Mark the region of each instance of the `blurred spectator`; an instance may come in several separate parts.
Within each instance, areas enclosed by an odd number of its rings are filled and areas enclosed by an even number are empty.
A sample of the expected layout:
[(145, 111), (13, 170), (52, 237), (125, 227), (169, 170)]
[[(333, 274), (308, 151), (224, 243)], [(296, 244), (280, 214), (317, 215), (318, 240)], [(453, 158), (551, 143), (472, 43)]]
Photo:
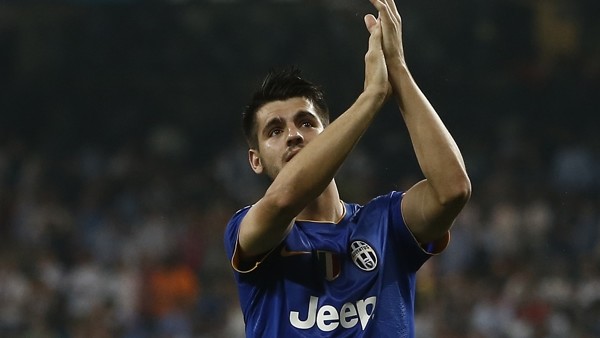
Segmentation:
[(193, 313), (200, 290), (199, 282), (193, 270), (184, 264), (175, 255), (170, 254), (153, 266), (145, 273), (144, 290), (142, 297), (145, 304), (145, 311), (149, 318), (151, 332), (156, 332), (158, 337), (193, 337)]
[(33, 301), (30, 297), (32, 296), (32, 285), (21, 269), (15, 256), (11, 251), (0, 253), (0, 331), (9, 335), (16, 335), (21, 332), (27, 324), (28, 308), (28, 304)]

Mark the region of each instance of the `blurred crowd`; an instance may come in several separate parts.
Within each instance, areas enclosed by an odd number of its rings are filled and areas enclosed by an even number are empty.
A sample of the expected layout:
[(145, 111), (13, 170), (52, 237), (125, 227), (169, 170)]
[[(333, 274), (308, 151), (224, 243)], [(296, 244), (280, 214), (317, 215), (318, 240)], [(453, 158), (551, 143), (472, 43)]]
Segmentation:
[[(240, 113), (253, 86), (269, 67), (295, 62), (308, 72), (307, 77), (322, 83), (336, 112), (349, 105), (362, 87), (362, 53), (367, 49), (362, 14), (370, 10), (368, 2), (276, 2), (201, 4), (146, 6), (0, 5), (0, 260), (0, 337), (243, 338), (244, 333), (234, 280), (223, 250), (223, 230), (231, 214), (260, 197), (268, 182), (251, 173), (240, 128)], [(427, 262), (418, 274), (417, 337), (454, 338), (600, 338), (600, 140), (597, 136), (600, 84), (599, 6), (593, 1), (466, 1), (459, 4), (417, 0), (399, 3), (404, 19), (407, 56), (413, 73), (459, 143), (473, 183), (473, 197), (453, 227), (451, 243), (445, 252)], [(344, 201), (361, 203), (390, 190), (404, 190), (422, 177), (400, 118), (391, 105), (382, 112), (337, 176)]]

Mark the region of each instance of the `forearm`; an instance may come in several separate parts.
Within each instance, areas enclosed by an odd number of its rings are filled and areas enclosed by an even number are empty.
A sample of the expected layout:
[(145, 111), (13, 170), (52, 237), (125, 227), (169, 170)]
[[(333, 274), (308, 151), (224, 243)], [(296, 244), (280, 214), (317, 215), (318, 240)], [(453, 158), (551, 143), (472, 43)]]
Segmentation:
[(284, 167), (269, 188), (265, 197), (270, 196), (276, 197), (287, 217), (295, 217), (310, 201), (319, 196), (331, 181), (355, 145), (368, 127), (385, 100), (385, 91), (371, 91), (362, 93), (351, 107), (341, 115), (316, 138), (311, 142), (291, 160), (289, 164)]
[(469, 184), (462, 156), (456, 143), (438, 115), (430, 103), (415, 82), (407, 68), (403, 63), (397, 63), (390, 72), (390, 79), (394, 93), (410, 136), (420, 168), (442, 204), (448, 198), (452, 198), (464, 190), (469, 190)]
[(264, 195), (250, 210), (244, 219), (240, 231), (239, 238), (242, 257), (251, 257), (266, 252), (281, 241), (290, 228), (293, 220), (309, 203), (320, 195), (332, 181), (335, 174), (369, 125), (379, 109), (385, 96), (371, 93), (363, 93), (351, 107), (308, 144), (282, 168)]

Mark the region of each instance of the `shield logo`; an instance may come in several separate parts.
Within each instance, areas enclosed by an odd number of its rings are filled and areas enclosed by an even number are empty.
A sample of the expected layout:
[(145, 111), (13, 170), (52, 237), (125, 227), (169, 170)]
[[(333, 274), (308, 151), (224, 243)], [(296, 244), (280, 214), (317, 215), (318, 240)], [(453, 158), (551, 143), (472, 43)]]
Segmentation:
[(319, 250), (317, 253), (317, 257), (320, 264), (320, 268), (324, 276), (327, 281), (332, 281), (339, 277), (341, 270), (341, 262), (340, 255), (332, 252)]
[(364, 271), (371, 271), (375, 269), (377, 265), (377, 256), (375, 252), (370, 245), (363, 241), (358, 240), (351, 243), (351, 257), (355, 265)]

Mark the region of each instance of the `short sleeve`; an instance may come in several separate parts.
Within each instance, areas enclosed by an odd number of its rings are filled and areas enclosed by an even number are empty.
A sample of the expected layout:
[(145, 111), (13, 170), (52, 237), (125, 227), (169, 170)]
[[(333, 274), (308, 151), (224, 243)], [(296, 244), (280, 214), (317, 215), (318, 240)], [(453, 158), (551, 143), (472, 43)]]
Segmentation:
[(247, 272), (245, 271), (240, 271), (237, 264), (236, 253), (238, 246), (238, 241), (239, 229), (241, 222), (249, 210), (251, 206), (248, 206), (236, 212), (229, 221), (226, 227), (224, 238), (225, 251), (232, 268), (238, 272)]
[(405, 222), (401, 210), (401, 204), (404, 193), (398, 192), (393, 192), (389, 195), (390, 199), (390, 205), (391, 221), (393, 229), (399, 244), (399, 250), (410, 257), (410, 267), (415, 271), (419, 269), (425, 261), (434, 255), (441, 253), (447, 247), (450, 237), (449, 231), (445, 236), (438, 240), (428, 243), (419, 243)]
[(270, 255), (276, 247), (275, 247), (263, 255), (259, 256), (255, 262), (248, 264), (252, 266), (247, 267), (245, 266), (241, 268), (238, 255), (239, 249), (239, 230), (241, 222), (248, 212), (250, 208), (250, 205), (236, 212), (227, 224), (224, 237), (226, 253), (232, 268), (238, 273), (245, 274), (256, 270)]

